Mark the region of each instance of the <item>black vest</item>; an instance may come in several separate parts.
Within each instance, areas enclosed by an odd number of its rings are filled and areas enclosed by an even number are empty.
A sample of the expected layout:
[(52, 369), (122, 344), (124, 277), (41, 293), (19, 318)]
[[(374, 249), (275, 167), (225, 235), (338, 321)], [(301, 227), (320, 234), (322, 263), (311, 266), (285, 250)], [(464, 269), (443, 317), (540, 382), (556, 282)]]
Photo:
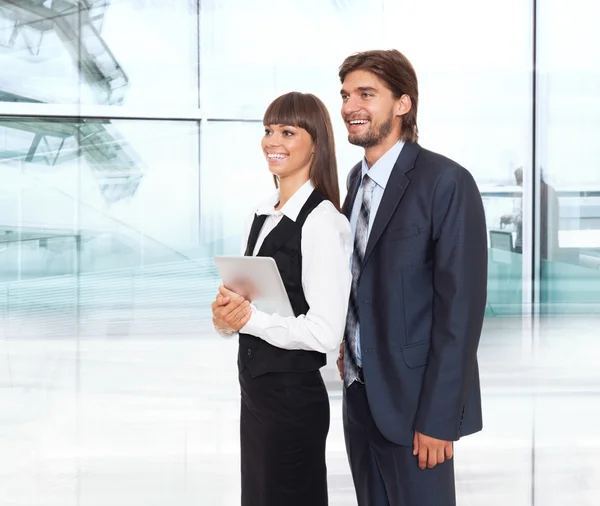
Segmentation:
[[(277, 265), (293, 309), (296, 316), (306, 314), (309, 309), (302, 287), (302, 261), (301, 248), (302, 228), (307, 217), (325, 198), (321, 193), (314, 190), (301, 210), (295, 222), (285, 216), (266, 237), (256, 256), (268, 256), (273, 257)], [(326, 355), (317, 351), (294, 350), (286, 350), (273, 346), (259, 338), (248, 334), (239, 333), (238, 367), (241, 372), (246, 367), (252, 377), (271, 372), (290, 372), (318, 370), (326, 364)], [(254, 218), (247, 242), (246, 256), (252, 256), (259, 235), (267, 216), (261, 215)]]

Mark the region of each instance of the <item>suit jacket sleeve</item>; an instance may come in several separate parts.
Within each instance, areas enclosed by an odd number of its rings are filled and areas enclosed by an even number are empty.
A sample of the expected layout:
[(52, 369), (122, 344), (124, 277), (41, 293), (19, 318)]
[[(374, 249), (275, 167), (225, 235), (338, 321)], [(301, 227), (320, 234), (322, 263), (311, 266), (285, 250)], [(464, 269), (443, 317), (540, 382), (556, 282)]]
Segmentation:
[(476, 366), (476, 355), (482, 327), (486, 303), (487, 281), (487, 235), (483, 205), (479, 191), (470, 173), (459, 167), (447, 170), (441, 177), (434, 192), (433, 211), (434, 265), (433, 285), (434, 289), (433, 320), (430, 353), (415, 422), (415, 430), (432, 437), (448, 441), (459, 440), (461, 421), (471, 386), (471, 382)]

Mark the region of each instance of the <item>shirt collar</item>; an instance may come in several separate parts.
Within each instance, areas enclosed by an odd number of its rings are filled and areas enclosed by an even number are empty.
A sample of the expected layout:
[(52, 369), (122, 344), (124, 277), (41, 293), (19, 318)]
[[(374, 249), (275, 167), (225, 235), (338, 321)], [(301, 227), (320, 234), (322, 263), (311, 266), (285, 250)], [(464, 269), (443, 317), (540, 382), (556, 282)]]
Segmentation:
[(363, 158), (362, 165), (362, 176), (368, 173), (370, 178), (379, 186), (384, 189), (385, 189), (393, 168), (397, 160), (404, 145), (403, 141), (399, 140), (369, 169), (367, 163), (366, 158)]
[(256, 210), (256, 215), (275, 215), (282, 214), (286, 216), (290, 219), (295, 222), (302, 208), (312, 193), (314, 189), (313, 183), (309, 180), (301, 186), (292, 196), (280, 210), (275, 210), (275, 206), (279, 201), (279, 189), (275, 192), (267, 199), (260, 204)]

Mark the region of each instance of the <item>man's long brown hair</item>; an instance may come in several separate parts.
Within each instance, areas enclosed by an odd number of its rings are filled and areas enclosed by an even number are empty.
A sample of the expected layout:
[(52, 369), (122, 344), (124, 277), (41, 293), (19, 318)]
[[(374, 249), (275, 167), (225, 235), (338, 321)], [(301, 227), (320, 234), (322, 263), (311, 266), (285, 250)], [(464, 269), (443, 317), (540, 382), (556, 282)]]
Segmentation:
[[(314, 154), (310, 169), (310, 179), (315, 189), (322, 193), (339, 211), (340, 207), (340, 196), (333, 130), (330, 116), (323, 102), (314, 95), (297, 92), (290, 92), (279, 97), (270, 104), (264, 115), (263, 122), (264, 126), (273, 125), (286, 125), (303, 128), (309, 133), (314, 144)], [(278, 181), (275, 175), (275, 183), (278, 187)]]

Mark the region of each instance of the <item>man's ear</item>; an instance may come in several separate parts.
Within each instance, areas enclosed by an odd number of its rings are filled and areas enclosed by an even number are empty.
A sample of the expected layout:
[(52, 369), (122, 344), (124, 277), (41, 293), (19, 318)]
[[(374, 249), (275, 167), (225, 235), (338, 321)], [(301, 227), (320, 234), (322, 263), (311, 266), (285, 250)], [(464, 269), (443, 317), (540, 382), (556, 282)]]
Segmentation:
[(410, 111), (412, 106), (412, 102), (410, 98), (407, 94), (403, 94), (396, 102), (395, 107), (395, 112), (396, 116), (402, 116), (406, 114)]

